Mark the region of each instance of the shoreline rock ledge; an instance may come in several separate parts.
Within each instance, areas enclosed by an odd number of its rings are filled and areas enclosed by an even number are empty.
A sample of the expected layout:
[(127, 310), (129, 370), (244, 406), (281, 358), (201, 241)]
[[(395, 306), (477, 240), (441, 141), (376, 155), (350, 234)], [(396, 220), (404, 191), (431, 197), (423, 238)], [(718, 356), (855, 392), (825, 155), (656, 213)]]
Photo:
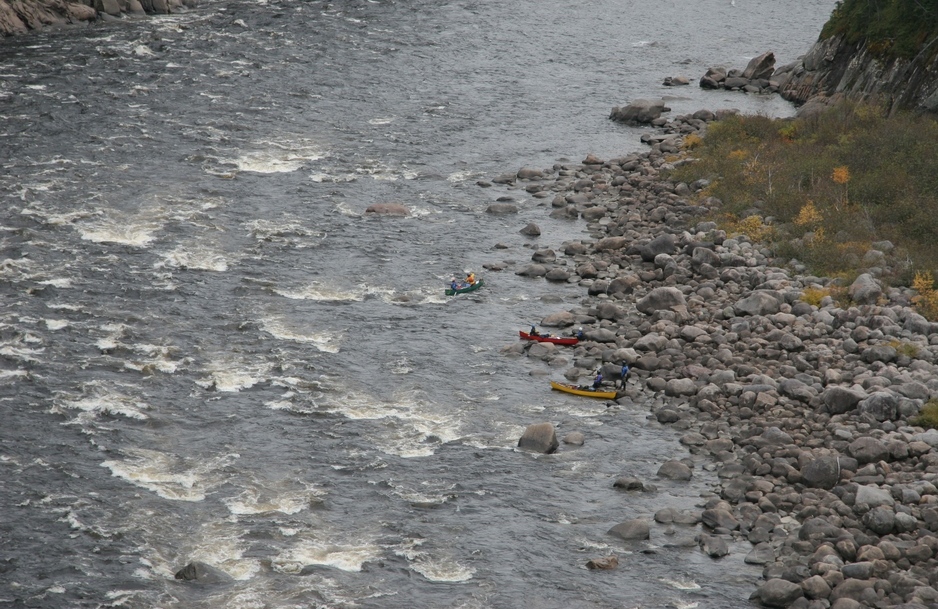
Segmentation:
[(196, 0), (86, 0), (75, 2), (64, 0), (0, 0), (0, 35), (7, 36), (23, 34), (45, 28), (87, 23), (100, 19), (118, 18), (125, 15), (167, 14), (196, 6)]
[[(686, 516), (702, 527), (694, 543), (665, 542), (674, 525), (663, 515), (653, 522), (622, 525), (610, 535), (646, 539), (679, 552), (701, 552), (716, 559), (748, 542), (747, 563), (762, 566), (762, 581), (751, 597), (763, 606), (802, 609), (925, 609), (938, 607), (938, 431), (916, 425), (922, 406), (938, 396), (938, 326), (914, 311), (910, 289), (882, 286), (877, 277), (891, 262), (882, 255), (869, 255), (876, 263), (849, 289), (829, 278), (812, 276), (798, 260), (779, 260), (767, 246), (722, 231), (707, 218), (722, 205), (718, 199), (697, 196), (707, 182), (683, 183), (667, 178), (682, 136), (705, 129), (707, 114), (674, 118), (661, 128), (673, 137), (654, 141), (649, 151), (606, 160), (591, 156), (582, 163), (558, 163), (532, 177), (506, 175), (497, 183), (551, 201), (549, 215), (567, 222), (585, 221), (588, 235), (556, 244), (543, 232), (530, 264), (517, 264), (516, 273), (532, 281), (561, 281), (581, 287), (584, 298), (569, 309), (551, 313), (538, 325), (563, 329), (582, 327), (586, 338), (569, 350), (513, 342), (501, 350), (506, 357), (527, 358), (536, 373), (557, 369), (571, 382), (592, 378), (598, 368), (607, 379), (617, 379), (623, 363), (632, 367), (627, 383), (607, 412), (649, 404), (649, 425), (669, 425), (680, 431), (686, 469), (668, 464), (668, 484), (682, 484), (702, 470), (716, 473), (714, 488)], [(609, 480), (609, 493), (637, 492), (644, 484), (621, 477)], [(888, 254), (891, 244), (873, 244), (879, 254)], [(815, 300), (804, 295), (807, 289), (816, 294), (832, 293)], [(643, 560), (644, 554), (635, 551), (627, 560)]]

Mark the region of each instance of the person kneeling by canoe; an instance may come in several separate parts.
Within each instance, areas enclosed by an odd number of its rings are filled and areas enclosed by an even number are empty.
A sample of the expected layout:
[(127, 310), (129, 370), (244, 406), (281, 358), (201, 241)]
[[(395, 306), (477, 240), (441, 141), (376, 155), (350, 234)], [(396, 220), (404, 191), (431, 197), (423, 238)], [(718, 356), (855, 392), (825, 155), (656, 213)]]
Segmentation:
[(592, 386), (592, 390), (595, 391), (599, 390), (603, 381), (603, 376), (601, 372), (599, 372), (593, 382)]
[(532, 325), (530, 330), (529, 333), (530, 336), (539, 336), (539, 333), (534, 325)]

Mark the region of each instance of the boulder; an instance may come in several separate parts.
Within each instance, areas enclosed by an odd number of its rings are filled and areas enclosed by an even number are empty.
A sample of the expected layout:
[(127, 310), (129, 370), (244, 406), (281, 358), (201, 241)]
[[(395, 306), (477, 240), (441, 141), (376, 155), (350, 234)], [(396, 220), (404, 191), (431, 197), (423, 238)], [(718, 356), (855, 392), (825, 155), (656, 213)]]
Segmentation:
[(880, 461), (889, 459), (889, 451), (885, 444), (876, 438), (866, 436), (858, 438), (847, 446), (847, 453), (856, 459), (860, 465), (868, 463), (876, 463)]
[(643, 246), (639, 247), (639, 253), (645, 262), (654, 262), (657, 255), (664, 254), (672, 254), (676, 252), (677, 248), (674, 236), (666, 233), (658, 236)]
[(768, 580), (757, 590), (756, 594), (763, 605), (770, 607), (786, 608), (804, 595), (801, 586), (781, 578), (774, 578)]
[(533, 223), (529, 223), (523, 228), (519, 232), (524, 235), (533, 237), (541, 235), (541, 230), (537, 225)]
[(768, 80), (773, 74), (775, 70), (775, 57), (773, 52), (769, 51), (752, 59), (742, 73), (742, 78), (753, 80), (763, 79)]
[(490, 214), (495, 215), (501, 215), (516, 214), (519, 210), (517, 206), (509, 203), (493, 203), (488, 206), (485, 211)]
[(641, 312), (649, 315), (659, 310), (668, 310), (678, 306), (682, 307), (686, 306), (686, 301), (682, 292), (678, 288), (666, 286), (654, 289), (638, 301), (635, 305), (636, 309)]
[(223, 571), (217, 568), (205, 563), (197, 561), (192, 561), (175, 573), (175, 579), (190, 581), (195, 581), (201, 583), (220, 583), (232, 581), (233, 578)]
[(821, 399), (827, 407), (827, 411), (833, 414), (844, 414), (855, 409), (861, 400), (867, 397), (865, 393), (860, 391), (838, 386), (833, 386), (826, 389), (821, 395)]
[(549, 454), (554, 452), (559, 446), (559, 444), (554, 427), (550, 422), (529, 425), (519, 440), (518, 446), (523, 449)]
[(801, 468), (802, 481), (806, 486), (814, 488), (830, 489), (837, 485), (841, 476), (841, 469), (838, 457), (835, 455), (825, 455), (814, 459)]
[(365, 211), (366, 214), (397, 216), (409, 216), (411, 213), (410, 209), (401, 204), (395, 203), (377, 203), (368, 206)]
[(766, 291), (756, 291), (749, 296), (737, 302), (734, 308), (737, 315), (741, 316), (746, 315), (757, 316), (761, 316), (773, 314), (779, 312), (779, 300), (774, 294)]
[(623, 107), (614, 107), (610, 114), (610, 118), (615, 121), (630, 124), (649, 124), (660, 117), (662, 113), (670, 111), (663, 100), (638, 99)]
[(657, 473), (657, 476), (673, 480), (686, 481), (692, 479), (692, 469), (680, 461), (674, 460), (670, 460), (661, 465)]
[(733, 515), (727, 510), (720, 508), (712, 508), (704, 511), (701, 516), (701, 520), (703, 524), (711, 529), (722, 528), (731, 531), (739, 528), (739, 523)]
[(614, 555), (592, 559), (586, 563), (586, 567), (591, 570), (611, 570), (618, 567), (618, 558)]
[(647, 540), (650, 536), (650, 526), (648, 522), (640, 519), (633, 519), (618, 524), (611, 528), (608, 533), (629, 541), (636, 540)]
[(729, 550), (728, 545), (722, 537), (712, 536), (702, 532), (697, 538), (698, 544), (702, 551), (713, 558), (717, 558), (725, 556), (729, 554)]
[(856, 408), (860, 414), (869, 414), (878, 421), (882, 422), (895, 420), (898, 412), (899, 397), (892, 393), (887, 391), (883, 391), (874, 393), (859, 402)]
[(858, 304), (875, 304), (883, 294), (881, 284), (871, 274), (865, 273), (859, 276), (850, 286), (848, 292), (851, 299)]

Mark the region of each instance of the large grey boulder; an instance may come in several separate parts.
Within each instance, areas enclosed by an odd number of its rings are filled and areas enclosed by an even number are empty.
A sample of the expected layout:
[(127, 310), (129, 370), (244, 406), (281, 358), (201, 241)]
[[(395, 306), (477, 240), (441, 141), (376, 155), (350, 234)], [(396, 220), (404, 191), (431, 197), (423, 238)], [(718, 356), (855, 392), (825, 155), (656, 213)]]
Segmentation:
[(674, 236), (666, 233), (655, 238), (645, 245), (639, 248), (639, 252), (642, 258), (646, 262), (654, 262), (657, 255), (666, 254), (670, 255), (676, 252), (677, 248)]
[(838, 457), (835, 455), (825, 455), (816, 458), (809, 462), (801, 469), (802, 481), (806, 486), (815, 488), (830, 489), (837, 485), (841, 476), (841, 469)]
[(494, 215), (501, 215), (514, 214), (518, 213), (519, 209), (517, 206), (509, 203), (492, 203), (486, 209), (486, 213)]
[(618, 524), (611, 528), (608, 533), (629, 541), (636, 540), (647, 540), (650, 536), (650, 525), (647, 521), (639, 519), (633, 519)]
[(858, 304), (875, 304), (883, 293), (881, 285), (872, 275), (865, 273), (859, 276), (851, 285), (848, 291), (849, 295), (854, 302)]
[(780, 578), (775, 578), (767, 580), (757, 591), (756, 594), (763, 605), (770, 607), (786, 608), (804, 595), (802, 589), (799, 585)]
[(680, 461), (674, 460), (670, 460), (661, 465), (657, 473), (657, 476), (673, 480), (686, 481), (692, 479), (692, 470), (685, 464)]
[(763, 79), (768, 80), (773, 74), (775, 70), (775, 57), (773, 52), (769, 51), (752, 59), (742, 73), (742, 77), (751, 80)]
[(618, 236), (606, 237), (597, 242), (594, 246), (594, 250), (598, 252), (618, 250), (627, 246), (630, 242), (629, 238)]
[(858, 403), (857, 409), (860, 414), (869, 414), (878, 421), (892, 421), (897, 417), (899, 397), (888, 391), (881, 391), (872, 394)]
[(574, 314), (568, 311), (563, 311), (547, 315), (541, 321), (541, 325), (548, 327), (567, 327), (573, 325), (575, 322), (575, 318)]
[(833, 386), (826, 389), (821, 395), (821, 399), (827, 407), (827, 411), (832, 414), (844, 414), (855, 409), (861, 400), (867, 397), (866, 393), (852, 389), (838, 386)]
[(519, 440), (518, 446), (523, 449), (548, 454), (553, 453), (559, 446), (559, 444), (554, 427), (550, 422), (529, 425)]
[(367, 207), (365, 211), (366, 214), (397, 216), (409, 216), (411, 213), (410, 209), (404, 205), (397, 203), (375, 203)]
[(722, 537), (712, 536), (702, 532), (697, 538), (698, 544), (703, 552), (713, 558), (717, 558), (725, 556), (729, 553), (728, 545)]
[(856, 459), (859, 464), (874, 463), (889, 459), (889, 451), (885, 444), (874, 437), (859, 437), (847, 446), (847, 450), (848, 454)]
[(780, 304), (778, 298), (772, 293), (765, 291), (758, 291), (753, 293), (749, 296), (737, 302), (734, 308), (737, 315), (741, 316), (746, 315), (757, 316), (761, 316), (773, 314), (779, 312)]
[(682, 292), (678, 288), (666, 286), (654, 289), (638, 301), (635, 305), (637, 310), (641, 312), (649, 315), (659, 310), (667, 310), (678, 306), (682, 307), (686, 306), (686, 301)]
[(662, 113), (670, 111), (663, 100), (638, 99), (623, 107), (614, 107), (610, 114), (610, 118), (615, 121), (630, 124), (648, 124), (660, 117)]

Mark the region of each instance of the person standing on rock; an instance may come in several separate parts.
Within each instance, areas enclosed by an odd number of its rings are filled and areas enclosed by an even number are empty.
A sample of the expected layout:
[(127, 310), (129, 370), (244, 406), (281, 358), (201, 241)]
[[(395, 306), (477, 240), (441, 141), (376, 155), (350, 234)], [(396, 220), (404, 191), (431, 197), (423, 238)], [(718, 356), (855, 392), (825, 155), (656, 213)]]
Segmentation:
[(623, 388), (625, 388), (628, 375), (630, 371), (628, 364), (623, 364), (620, 374), (620, 379), (618, 384)]

